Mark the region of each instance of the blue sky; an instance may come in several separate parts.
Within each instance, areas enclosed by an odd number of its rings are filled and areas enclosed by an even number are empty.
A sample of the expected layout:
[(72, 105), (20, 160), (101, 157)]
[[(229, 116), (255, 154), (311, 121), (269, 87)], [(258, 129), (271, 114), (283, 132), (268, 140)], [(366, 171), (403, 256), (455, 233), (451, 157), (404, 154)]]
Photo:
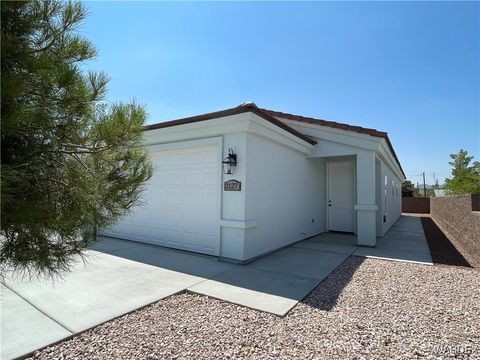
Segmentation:
[(433, 172), (441, 181), (450, 174), (449, 155), (465, 148), (480, 161), (480, 4), (476, 2), (262, 2), (191, 3), (141, 2), (85, 2), (91, 13), (80, 31), (98, 47), (99, 58), (89, 63), (90, 68), (107, 72), (111, 78), (108, 100), (114, 102), (135, 99), (145, 105), (150, 115), (148, 124), (228, 108), (250, 100), (265, 108), (374, 128), (388, 132), (408, 179), (418, 182), (422, 171), (426, 171), (427, 183), (433, 183)]

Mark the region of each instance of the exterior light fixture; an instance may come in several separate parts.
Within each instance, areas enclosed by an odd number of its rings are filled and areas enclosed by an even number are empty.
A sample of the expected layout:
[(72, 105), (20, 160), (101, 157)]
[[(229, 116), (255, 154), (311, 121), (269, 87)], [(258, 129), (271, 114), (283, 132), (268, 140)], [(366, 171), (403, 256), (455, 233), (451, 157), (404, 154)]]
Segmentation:
[(229, 147), (228, 154), (228, 155), (222, 162), (224, 173), (230, 175), (234, 174), (234, 171), (237, 164), (237, 155), (233, 153), (233, 149)]

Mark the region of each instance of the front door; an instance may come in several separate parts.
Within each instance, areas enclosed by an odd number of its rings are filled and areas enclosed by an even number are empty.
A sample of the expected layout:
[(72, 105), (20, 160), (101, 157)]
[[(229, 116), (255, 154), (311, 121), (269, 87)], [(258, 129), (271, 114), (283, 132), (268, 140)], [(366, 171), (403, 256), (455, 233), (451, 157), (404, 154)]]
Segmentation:
[(327, 202), (328, 200), (328, 227), (330, 231), (354, 232), (354, 169), (353, 162), (349, 161), (345, 162), (331, 162), (327, 163), (328, 181)]

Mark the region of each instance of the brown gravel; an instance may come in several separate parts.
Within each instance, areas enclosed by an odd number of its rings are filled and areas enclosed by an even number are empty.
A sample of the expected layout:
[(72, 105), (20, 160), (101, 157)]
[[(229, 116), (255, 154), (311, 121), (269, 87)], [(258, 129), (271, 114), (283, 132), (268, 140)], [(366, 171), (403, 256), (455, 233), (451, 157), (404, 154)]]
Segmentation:
[(36, 359), (222, 359), (226, 358), (245, 359), (324, 359), (343, 358), (360, 359), (391, 358), (402, 359), (423, 358), (436, 359), (456, 356), (462, 358), (480, 358), (480, 272), (472, 268), (449, 266), (432, 266), (350, 257), (314, 290), (306, 299), (283, 318), (202, 296), (189, 294), (173, 296), (130, 314), (109, 322), (64, 342), (34, 354)]

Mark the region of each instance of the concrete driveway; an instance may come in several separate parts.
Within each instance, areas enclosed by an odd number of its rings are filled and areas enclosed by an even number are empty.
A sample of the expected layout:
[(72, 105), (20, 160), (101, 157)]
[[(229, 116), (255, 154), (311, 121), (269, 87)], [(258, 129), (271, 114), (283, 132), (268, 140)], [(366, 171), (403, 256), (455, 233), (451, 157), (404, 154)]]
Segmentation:
[[(1, 288), (1, 320), (0, 359), (15, 358), (77, 333), (161, 299), (183, 291), (187, 288), (236, 267), (236, 265), (221, 262), (214, 259), (147, 245), (111, 239), (106, 239), (98, 242), (89, 253), (87, 264), (78, 263), (64, 279), (54, 281), (6, 281)], [(139, 255), (138, 261), (122, 258), (123, 253), (133, 257)], [(148, 265), (149, 259), (156, 257), (158, 266)], [(120, 256), (111, 255), (118, 251)]]
[[(128, 241), (105, 238), (95, 243), (90, 251), (88, 264), (78, 263), (65, 278), (54, 282), (30, 281), (8, 281), (1, 285), (1, 318), (0, 359), (9, 359), (24, 355), (156, 301), (183, 291), (198, 293), (282, 316), (292, 308), (349, 256), (360, 251), (359, 256), (370, 256), (371, 253), (361, 253), (363, 248), (356, 248), (354, 235), (327, 233), (298, 243), (258, 259), (246, 265), (239, 265), (219, 261), (215, 258)], [(400, 228), (385, 243), (387, 248), (404, 230), (402, 226), (419, 225), (414, 222), (410, 223), (399, 222)], [(415, 227), (414, 237), (404, 234), (404, 241), (415, 241), (420, 244), (424, 241), (418, 233), (421, 228)], [(382, 248), (378, 251), (391, 256), (412, 257), (411, 253), (407, 256), (401, 251)], [(416, 251), (426, 249), (417, 243)]]

